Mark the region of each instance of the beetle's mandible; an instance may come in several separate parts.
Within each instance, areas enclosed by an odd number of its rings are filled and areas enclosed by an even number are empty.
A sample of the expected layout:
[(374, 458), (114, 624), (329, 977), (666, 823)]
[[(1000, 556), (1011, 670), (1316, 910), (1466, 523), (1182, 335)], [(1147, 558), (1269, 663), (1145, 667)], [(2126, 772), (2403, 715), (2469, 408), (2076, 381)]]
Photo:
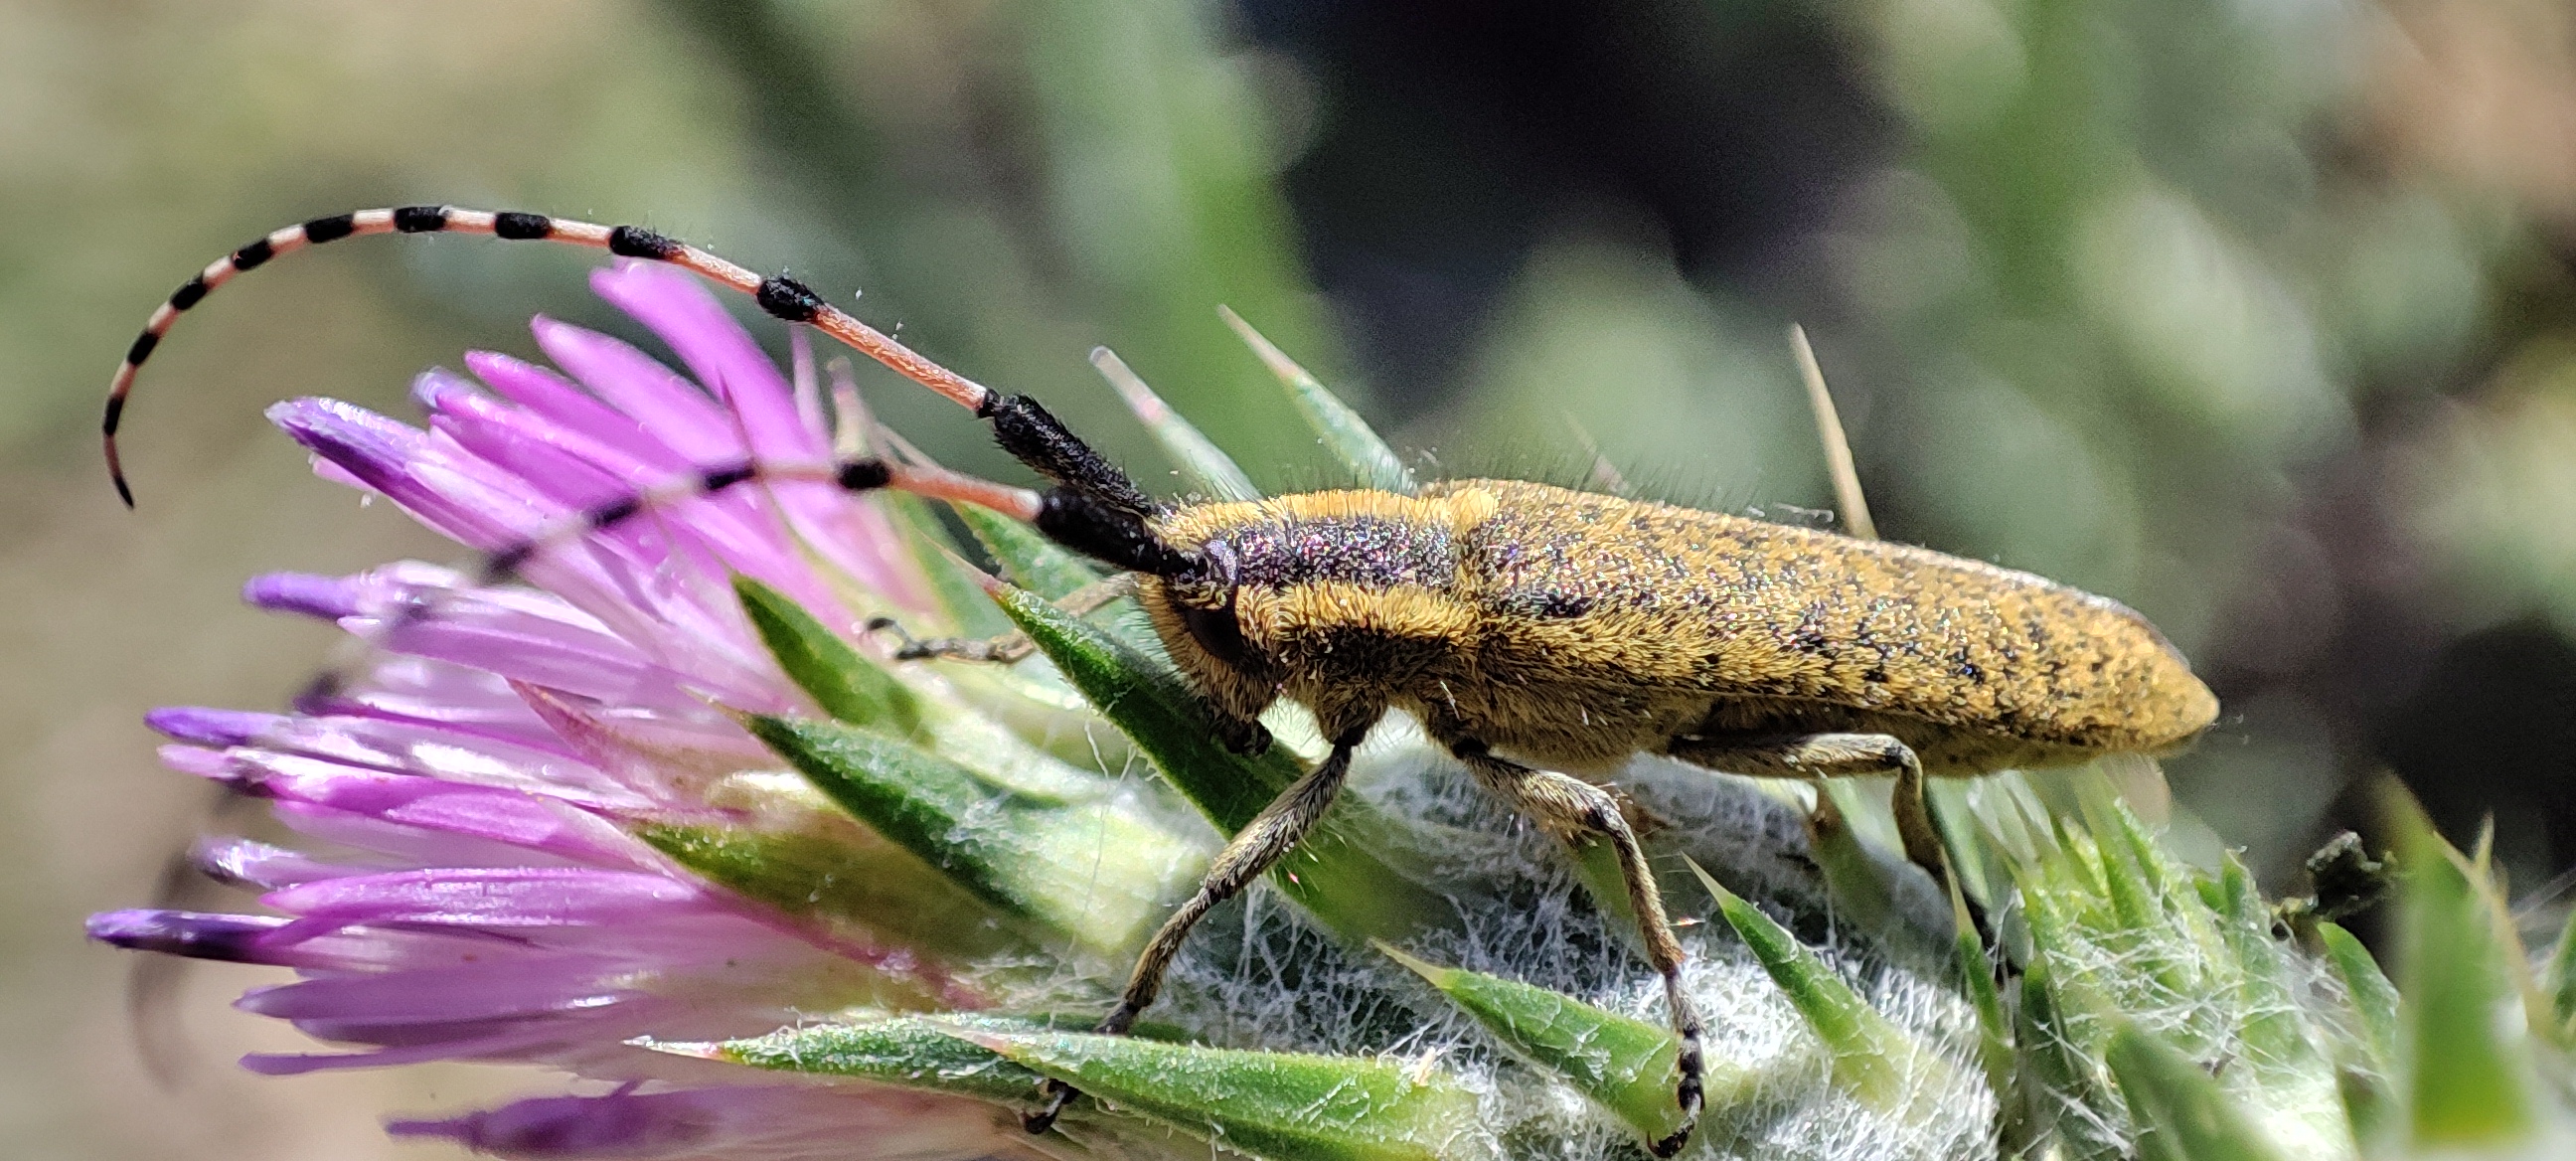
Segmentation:
[[(1214, 730), (1241, 750), (1270, 744), (1257, 716), (1282, 698), (1312, 710), (1331, 751), (1228, 843), (1197, 890), (1153, 937), (1100, 1031), (1124, 1033), (1153, 997), (1191, 925), (1288, 853), (1333, 803), (1357, 747), (1389, 710), (1412, 714), (1492, 793), (1567, 842), (1606, 840), (1615, 851), (1682, 1044), (1678, 1096), (1686, 1127), (1652, 1147), (1667, 1156), (1684, 1144), (1701, 1100), (1700, 1018), (1679, 983), (1683, 957), (1636, 836), (1602, 779), (1640, 751), (1732, 773), (1799, 778), (1892, 773), (1906, 854), (1938, 877), (1946, 866), (1923, 800), (1923, 779), (2077, 763), (2112, 753), (2164, 754), (2187, 744), (2215, 719), (2218, 704), (2177, 651), (2134, 611), (2041, 578), (1918, 548), (1525, 482), (1470, 480), (1434, 485), (1417, 494), (1330, 490), (1254, 502), (1169, 505), (1153, 498), (1030, 399), (998, 393), (925, 359), (785, 277), (769, 277), (646, 230), (438, 205), (341, 214), (278, 230), (208, 266), (156, 311), (113, 378), (103, 429), (111, 472), (130, 503), (114, 440), (133, 376), (180, 315), (231, 278), (291, 250), (364, 234), (457, 232), (576, 244), (683, 267), (753, 297), (774, 317), (816, 328), (992, 421), (1000, 445), (1051, 483), (1035, 492), (876, 456), (819, 464), (719, 463), (675, 480), (638, 481), (636, 492), (490, 557), (485, 574), (500, 580), (535, 554), (663, 506), (762, 479), (830, 480), (854, 492), (888, 488), (986, 507), (1030, 523), (1054, 541), (1123, 571), (1174, 661), (1204, 697)], [(1022, 651), (980, 642), (910, 644), (902, 655), (1009, 659)], [(1053, 1081), (1029, 1128), (1044, 1132), (1075, 1092)]]

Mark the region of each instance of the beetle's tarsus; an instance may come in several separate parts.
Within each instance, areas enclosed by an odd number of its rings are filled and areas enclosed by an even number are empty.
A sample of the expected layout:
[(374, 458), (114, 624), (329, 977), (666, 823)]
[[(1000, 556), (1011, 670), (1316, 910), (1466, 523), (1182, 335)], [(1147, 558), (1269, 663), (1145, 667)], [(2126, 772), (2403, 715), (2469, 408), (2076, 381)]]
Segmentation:
[(1274, 742), (1273, 734), (1257, 720), (1241, 719), (1220, 716), (1216, 724), (1219, 741), (1229, 752), (1246, 757), (1255, 757), (1267, 752)]
[(1058, 1119), (1074, 1098), (1080, 1095), (1079, 1090), (1060, 1080), (1048, 1079), (1040, 1090), (1046, 1102), (1041, 1108), (1022, 1114), (1022, 1128), (1031, 1135), (1042, 1135), (1053, 1129)]
[(891, 617), (878, 616), (866, 621), (862, 628), (868, 633), (889, 633), (898, 643), (890, 658), (897, 661), (939, 659), (1010, 664), (1025, 659), (1035, 651), (1035, 643), (1024, 634), (1016, 632), (990, 638), (915, 638)]

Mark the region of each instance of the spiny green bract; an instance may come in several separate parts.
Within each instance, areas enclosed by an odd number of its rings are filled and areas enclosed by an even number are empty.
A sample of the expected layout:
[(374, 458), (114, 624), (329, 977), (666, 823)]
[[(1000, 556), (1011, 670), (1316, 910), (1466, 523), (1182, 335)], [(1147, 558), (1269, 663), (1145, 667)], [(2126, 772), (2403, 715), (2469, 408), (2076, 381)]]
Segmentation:
[[(1255, 759), (1223, 750), (1129, 608), (1078, 620), (1045, 603), (1093, 574), (1038, 538), (977, 522), (978, 547), (1024, 590), (969, 573), (948, 530), (917, 503), (895, 502), (955, 621), (923, 630), (988, 632), (1003, 622), (968, 603), (978, 584), (1045, 656), (1012, 670), (881, 664), (772, 590), (741, 582), (744, 609), (782, 665), (830, 718), (748, 720), (806, 790), (766, 796), (767, 824), (732, 832), (658, 830), (644, 836), (697, 871), (764, 901), (915, 947), (993, 1002), (969, 1014), (905, 992), (752, 1040), (659, 1048), (838, 1083), (916, 1086), (1026, 1109), (1048, 1076), (1092, 1094), (1059, 1126), (1077, 1147), (1108, 1156), (1204, 1158), (1212, 1147), (1281, 1161), (1633, 1157), (1678, 1126), (1660, 984), (1638, 955), (1616, 877), (1592, 851), (1570, 858), (1489, 801), (1417, 735), (1371, 745), (1328, 822), (1258, 890), (1202, 923), (1134, 1039), (1087, 1035), (1153, 925), (1192, 887), (1211, 853), (1319, 750), (1297, 720), (1274, 720), (1284, 744)], [(1620, 784), (1661, 826), (1647, 839), (1692, 958), (1686, 978), (1708, 1019), (1708, 1106), (1687, 1156), (1801, 1159), (2030, 1157), (2214, 1159), (2575, 1155), (2566, 1051), (2576, 1039), (2576, 925), (2538, 967), (2519, 941), (2483, 863), (2452, 850), (2409, 813), (2397, 982), (2341, 927), (2265, 901), (2241, 865), (2184, 866), (2089, 772), (2052, 785), (2053, 813), (2018, 774), (1942, 790), (1940, 822), (1966, 885), (1998, 932), (1992, 949), (1963, 926), (1968, 908), (1863, 833), (1886, 833), (1883, 806), (1838, 785), (1812, 820), (1794, 789), (1639, 758)], [(1274, 348), (1260, 350), (1354, 477), (1400, 489), (1411, 476), (1353, 412)], [(1242, 473), (1134, 381), (1121, 385), (1194, 484), (1229, 496), (1249, 488)]]

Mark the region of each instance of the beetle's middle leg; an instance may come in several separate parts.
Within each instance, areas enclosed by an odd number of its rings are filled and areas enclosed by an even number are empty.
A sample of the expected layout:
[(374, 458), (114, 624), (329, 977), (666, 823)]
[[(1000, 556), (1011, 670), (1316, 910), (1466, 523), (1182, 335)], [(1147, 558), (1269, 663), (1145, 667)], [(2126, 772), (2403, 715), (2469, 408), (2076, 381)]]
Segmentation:
[(1925, 801), (1923, 768), (1913, 749), (1892, 735), (1860, 733), (1681, 735), (1664, 747), (1664, 754), (1685, 762), (1727, 772), (1758, 777), (1785, 777), (1811, 780), (1848, 775), (1895, 774), (1897, 781), (1891, 805), (1905, 854), (1946, 889), (1952, 881), (1952, 871)]
[[(945, 638), (915, 639), (892, 618), (879, 616), (868, 621), (865, 627), (868, 632), (892, 632), (898, 643), (892, 659), (900, 661), (930, 658), (1008, 664), (1024, 660), (1035, 651), (1035, 644), (1024, 632), (1013, 632), (990, 638)], [(1061, 610), (1075, 617), (1085, 616), (1137, 591), (1136, 573), (1121, 573), (1087, 584), (1053, 603)]]
[(1515, 810), (1570, 845), (1593, 836), (1607, 840), (1615, 851), (1651, 964), (1664, 980), (1673, 1026), (1681, 1039), (1677, 1098), (1684, 1120), (1679, 1131), (1649, 1146), (1656, 1157), (1671, 1157), (1688, 1139), (1703, 1104), (1703, 1024), (1679, 977), (1685, 955), (1668, 920), (1655, 879), (1617, 797), (1602, 788), (1569, 775), (1530, 768), (1496, 756), (1480, 740), (1466, 739), (1450, 742), (1450, 749), (1484, 788), (1508, 801)]

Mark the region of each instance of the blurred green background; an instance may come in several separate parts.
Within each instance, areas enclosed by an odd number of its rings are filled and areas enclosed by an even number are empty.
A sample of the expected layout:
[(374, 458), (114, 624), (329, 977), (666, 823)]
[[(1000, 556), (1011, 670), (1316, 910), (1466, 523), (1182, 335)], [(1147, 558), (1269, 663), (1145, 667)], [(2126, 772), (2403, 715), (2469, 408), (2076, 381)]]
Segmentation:
[[(95, 459), (99, 390), (146, 311), (201, 262), (280, 223), (356, 207), (438, 200), (647, 224), (765, 269), (786, 268), (973, 377), (1038, 395), (1152, 481), (1165, 466), (1082, 360), (1107, 342), (1274, 490), (1336, 482), (1274, 389), (1213, 314), (1227, 302), (1327, 377), (1432, 471), (1582, 480), (1598, 455), (1645, 495), (1794, 519), (1831, 502), (1782, 331), (1794, 319), (1813, 331), (1888, 535), (2043, 573), (2132, 603), (2175, 637), (2227, 702), (2221, 726), (2169, 769), (2191, 842), (2243, 846), (2276, 888), (2330, 827), (2367, 824), (2349, 787), (2394, 769), (2463, 841), (2492, 809), (2500, 858), (2528, 893), (2576, 859), (2576, 18), (2560, 0), (1620, 0), (1594, 5), (1248, 0), (360, 4), (14, 0), (0, 8), (0, 596), (6, 596), (0, 972), (0, 1136), (18, 1157), (319, 1158), (440, 1154), (380, 1139), (378, 1114), (459, 1106), (515, 1082), (465, 1067), (260, 1082), (225, 1062), (294, 1035), (221, 1006), (261, 973), (191, 968), (148, 1052), (128, 1034), (126, 957), (79, 941), (84, 913), (147, 901), (171, 854), (208, 823), (214, 797), (155, 765), (137, 715), (153, 704), (277, 705), (318, 662), (329, 635), (236, 606), (244, 575), (457, 553), (324, 483), (259, 418), (273, 398), (325, 392), (399, 412), (409, 376), (475, 345), (533, 356), (523, 321), (538, 311), (624, 331), (580, 280), (595, 256), (453, 239), (357, 242), (262, 270), (192, 314), (152, 364), (126, 426), (140, 512), (119, 511)], [(944, 460), (1011, 471), (956, 409), (879, 376), (866, 381), (888, 420)]]

